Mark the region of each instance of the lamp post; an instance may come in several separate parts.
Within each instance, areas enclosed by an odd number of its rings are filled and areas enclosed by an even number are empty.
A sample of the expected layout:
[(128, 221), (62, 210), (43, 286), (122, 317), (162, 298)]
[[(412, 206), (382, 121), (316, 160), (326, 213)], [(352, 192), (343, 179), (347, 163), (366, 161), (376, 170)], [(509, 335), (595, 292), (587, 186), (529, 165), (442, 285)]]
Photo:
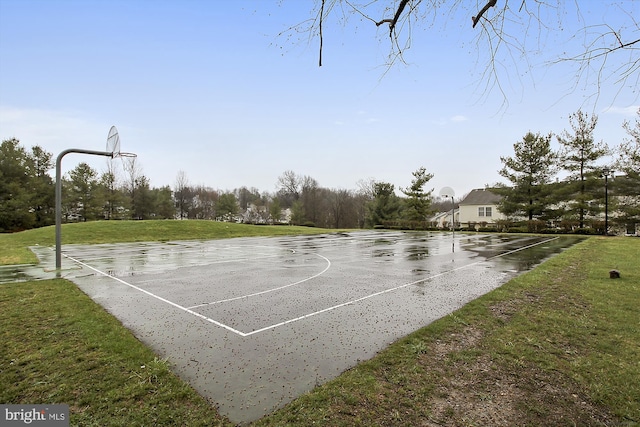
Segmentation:
[(440, 196), (446, 198), (451, 197), (452, 203), (452, 212), (451, 210), (452, 218), (452, 253), (455, 252), (455, 206), (454, 199), (455, 193), (453, 189), (449, 187), (445, 187), (440, 190)]
[(613, 172), (610, 168), (606, 167), (604, 167), (602, 171), (602, 175), (605, 179), (605, 220), (604, 235), (607, 236), (608, 234), (608, 176)]
[(455, 196), (451, 195), (452, 205), (452, 252), (456, 251), (455, 250), (455, 206), (454, 197)]

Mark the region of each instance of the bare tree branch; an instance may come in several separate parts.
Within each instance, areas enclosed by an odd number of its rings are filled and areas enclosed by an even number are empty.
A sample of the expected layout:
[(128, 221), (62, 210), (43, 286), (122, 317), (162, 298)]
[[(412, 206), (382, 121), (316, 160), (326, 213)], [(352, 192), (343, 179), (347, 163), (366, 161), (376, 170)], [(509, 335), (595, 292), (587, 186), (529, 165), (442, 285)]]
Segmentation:
[(497, 3), (497, 0), (489, 0), (485, 5), (479, 12), (477, 16), (472, 17), (473, 24), (472, 27), (474, 29), (478, 22), (490, 7), (495, 7)]
[(394, 16), (394, 17), (389, 26), (390, 28), (390, 37), (393, 32), (400, 17), (409, 0), (402, 0), (399, 5)]
[[(531, 79), (535, 85), (535, 67), (540, 68), (539, 58), (543, 58), (546, 65), (571, 62), (576, 64), (575, 75), (572, 79), (577, 86), (584, 84), (584, 90), (594, 90), (598, 96), (604, 82), (608, 81), (625, 91), (636, 93), (640, 77), (640, 23), (637, 18), (637, 4), (610, 0), (606, 6), (612, 13), (604, 17), (582, 16), (579, 3), (574, 0), (404, 0), (316, 0), (312, 17), (282, 32), (290, 39), (306, 32), (311, 40), (319, 37), (319, 55), (318, 64), (322, 67), (324, 48), (324, 36), (335, 17), (345, 26), (350, 13), (379, 27), (388, 23), (390, 42), (389, 54), (383, 65), (387, 73), (398, 61), (406, 64), (405, 55), (412, 44), (414, 27), (429, 26), (428, 14), (433, 13), (433, 22), (463, 18), (468, 23), (468, 18), (472, 17), (472, 26), (476, 31), (478, 44), (475, 52), (480, 61), (486, 61), (484, 70), (472, 67), (480, 75), (478, 89), (487, 93), (497, 90), (506, 100), (512, 84), (523, 78)], [(574, 22), (565, 24), (571, 13), (575, 13), (582, 26), (568, 41), (563, 31), (574, 26)], [(566, 53), (549, 53), (548, 43), (554, 43), (554, 48), (562, 45)], [(377, 33), (378, 37), (387, 35), (384, 30)], [(447, 11), (451, 14), (449, 18), (444, 17)]]
[(324, 12), (325, 0), (322, 0), (321, 5), (319, 24), (319, 36), (320, 40), (319, 55), (319, 67), (323, 66), (322, 65), (323, 40), (323, 30), (322, 26), (324, 17), (323, 18)]

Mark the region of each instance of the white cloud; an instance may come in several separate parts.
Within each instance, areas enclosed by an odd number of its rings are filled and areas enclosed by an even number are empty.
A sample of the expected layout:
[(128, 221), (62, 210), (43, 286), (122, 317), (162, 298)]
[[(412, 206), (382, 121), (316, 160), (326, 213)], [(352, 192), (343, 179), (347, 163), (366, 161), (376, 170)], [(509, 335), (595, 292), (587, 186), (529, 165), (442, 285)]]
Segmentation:
[[(24, 148), (28, 149), (37, 145), (53, 155), (54, 160), (61, 151), (71, 148), (75, 148), (101, 151), (106, 149), (106, 141), (110, 127), (110, 125), (87, 118), (83, 113), (75, 111), (65, 111), (19, 108), (5, 105), (0, 107), (0, 140), (16, 138)], [(74, 167), (76, 162), (83, 161), (100, 171), (105, 159), (93, 156), (69, 156), (74, 158), (63, 161), (63, 173)]]
[(465, 116), (461, 115), (454, 115), (454, 116), (447, 118), (442, 118), (432, 119), (431, 122), (436, 125), (440, 126), (444, 126), (451, 123), (458, 123), (463, 122), (468, 120), (469, 119)]
[(457, 123), (460, 122), (466, 121), (469, 119), (465, 116), (461, 115), (456, 115), (450, 118), (451, 122)]
[(36, 145), (40, 145), (48, 151), (61, 151), (68, 148), (83, 148), (101, 150), (106, 143), (106, 139), (110, 126), (95, 122), (84, 117), (82, 113), (71, 111), (62, 111), (38, 109), (27, 109), (4, 106), (0, 106), (0, 127), (2, 134), (0, 138), (4, 139), (14, 137), (21, 141), (23, 145), (28, 147)]
[(626, 107), (617, 107), (613, 106), (604, 110), (603, 113), (608, 114), (614, 114), (626, 116), (631, 117), (635, 116), (638, 112), (640, 108), (640, 105), (631, 105)]

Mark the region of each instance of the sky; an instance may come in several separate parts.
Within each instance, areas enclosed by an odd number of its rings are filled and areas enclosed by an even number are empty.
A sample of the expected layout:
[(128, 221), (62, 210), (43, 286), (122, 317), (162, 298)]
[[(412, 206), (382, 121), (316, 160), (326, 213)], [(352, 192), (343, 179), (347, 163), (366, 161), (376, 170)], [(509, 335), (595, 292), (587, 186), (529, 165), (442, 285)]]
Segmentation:
[[(118, 127), (122, 151), (137, 154), (137, 163), (153, 187), (174, 186), (179, 172), (183, 170), (190, 185), (201, 185), (224, 191), (244, 186), (275, 193), (278, 177), (288, 170), (314, 178), (322, 188), (357, 189), (359, 180), (385, 181), (402, 188), (410, 186), (413, 172), (422, 167), (434, 175), (427, 185), (437, 195), (444, 186), (453, 188), (457, 196), (504, 180), (498, 173), (502, 166), (500, 156), (513, 156), (513, 147), (528, 131), (546, 134), (570, 129), (569, 115), (580, 109), (599, 116), (594, 137), (616, 147), (625, 137), (622, 122), (635, 120), (640, 103), (638, 70), (623, 82), (608, 73), (638, 58), (638, 50), (618, 52), (582, 71), (574, 62), (551, 63), (556, 58), (579, 53), (602, 28), (622, 29), (622, 35), (634, 40), (640, 38), (640, 29), (631, 17), (640, 15), (640, 1), (584, 1), (577, 12), (573, 1), (564, 8), (539, 11), (546, 24), (563, 29), (547, 35), (539, 25), (507, 20), (505, 43), (525, 42), (527, 56), (503, 43), (492, 64), (489, 47), (479, 26), (472, 30), (470, 17), (477, 13), (476, 1), (469, 0), (470, 8), (440, 12), (403, 26), (400, 42), (403, 47), (410, 28), (410, 45), (392, 67), (386, 66), (391, 44), (387, 26), (377, 27), (370, 19), (337, 6), (323, 26), (322, 67), (318, 66), (320, 40), (304, 30), (304, 23), (313, 18), (319, 2), (310, 0), (247, 0), (225, 1), (185, 0), (0, 0), (0, 139), (17, 138), (26, 149), (38, 145), (55, 156), (67, 148), (104, 151), (110, 127)], [(86, 161), (100, 173), (106, 171), (106, 157), (70, 154), (63, 159), (63, 173)], [(371, 18), (390, 18), (382, 9), (385, 0), (379, 0)], [(489, 65), (494, 64), (498, 78), (493, 80)]]

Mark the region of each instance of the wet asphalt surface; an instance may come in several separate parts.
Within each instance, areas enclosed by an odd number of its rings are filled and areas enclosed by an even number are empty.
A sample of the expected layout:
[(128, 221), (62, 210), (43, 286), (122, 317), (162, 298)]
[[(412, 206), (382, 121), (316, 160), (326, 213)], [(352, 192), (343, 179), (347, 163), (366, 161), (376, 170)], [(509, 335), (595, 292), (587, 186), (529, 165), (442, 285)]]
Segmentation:
[[(63, 245), (63, 277), (72, 281), (119, 320), (162, 358), (167, 358), (173, 370), (218, 407), (220, 413), (241, 424), (255, 420), (372, 356), (394, 341), (446, 315), (575, 243), (578, 238), (482, 235), (453, 235), (445, 233), (364, 232), (311, 236), (100, 245)], [(0, 280), (50, 277), (55, 263), (52, 248), (34, 247), (34, 251), (42, 263), (38, 267), (21, 266), (0, 270)]]

